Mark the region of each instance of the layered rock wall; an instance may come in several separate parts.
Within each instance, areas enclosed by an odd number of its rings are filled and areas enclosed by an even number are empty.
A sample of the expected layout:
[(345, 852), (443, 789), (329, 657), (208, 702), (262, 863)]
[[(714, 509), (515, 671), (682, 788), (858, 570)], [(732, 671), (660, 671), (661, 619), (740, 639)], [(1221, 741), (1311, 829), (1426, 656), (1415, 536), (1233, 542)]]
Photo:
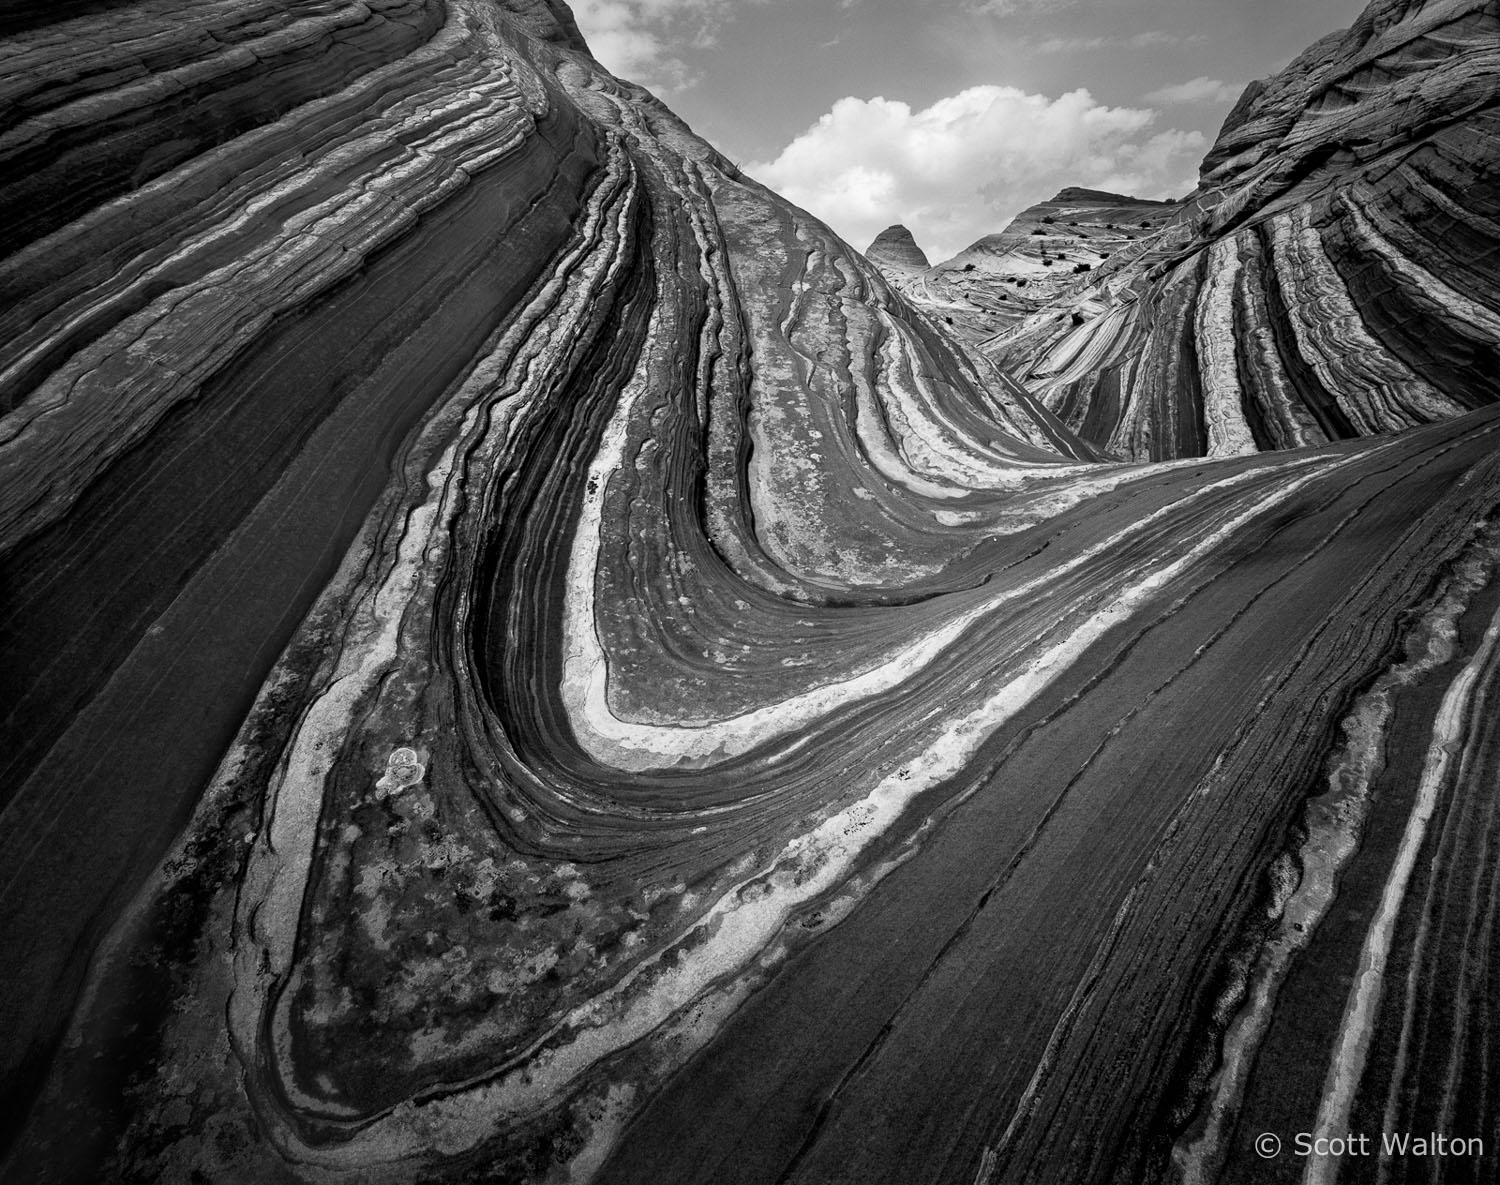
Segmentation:
[[(1284, 448), (1399, 430), (1488, 404), (1497, 397), (1500, 297), (1495, 287), (1497, 235), (1493, 150), (1500, 112), (1500, 19), (1493, 4), (1374, 4), (1347, 33), (1324, 38), (1277, 77), (1249, 88), (1205, 162), (1199, 190), (1174, 225), (1098, 270), (1085, 289), (1056, 301), (983, 345), (1074, 430), (1117, 456), (1156, 459)], [(1154, 377), (1170, 371), (1182, 378), (1160, 386)]]

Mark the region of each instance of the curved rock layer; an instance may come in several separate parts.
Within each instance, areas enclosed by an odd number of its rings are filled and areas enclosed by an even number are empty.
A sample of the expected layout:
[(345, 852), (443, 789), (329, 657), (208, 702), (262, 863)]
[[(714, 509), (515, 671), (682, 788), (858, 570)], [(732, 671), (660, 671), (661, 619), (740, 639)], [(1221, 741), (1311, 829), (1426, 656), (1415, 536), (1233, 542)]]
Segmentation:
[[(1374, 1108), (1491, 1132), (1487, 899), (1500, 554), (1500, 411), (1441, 418), (1455, 345), (1413, 359), (1437, 422), (1382, 440), (1172, 465), (1108, 464), (1002, 372), (951, 339), (827, 229), (735, 171), (651, 97), (591, 60), (560, 4), (473, 0), (382, 13), (373, 5), (289, 6), (221, 36), (300, 37), (309, 19), (369, 20), (338, 82), (306, 91), (297, 65), (257, 52), (260, 107), (207, 142), (184, 133), (184, 113), (240, 108), (230, 73), (187, 101), (138, 99), (214, 56), (179, 0), (92, 12), (6, 44), (31, 65), (40, 160), (119, 161), (163, 144), (162, 169), (13, 229), (30, 238), (1, 265), (9, 300), (0, 422), (3, 1028), (16, 1180), (714, 1182), (1235, 1180), (1259, 1167), (1253, 1122), (1343, 1125)], [(1424, 289), (1454, 340), (1471, 331), (1483, 295)], [(1374, 200), (1348, 204), (1349, 240), (1397, 234)], [(1352, 333), (1341, 305), (1319, 292), (1297, 324)], [(1323, 388), (1336, 406), (1361, 399), (1345, 349)], [(1404, 163), (1378, 188), (1428, 200)], [(1261, 1069), (1296, 1062), (1299, 1088), (1278, 1094)]]
[(1494, 177), (1494, 145), (1500, 129), (1500, 8), (1479, 0), (1421, 4), (1376, 2), (1348, 32), (1322, 40), (1273, 80), (1247, 89), (1204, 165), (1200, 189), (1174, 224), (1100, 268), (1092, 283), (983, 342), (984, 352), (1023, 375), (1027, 387), (1082, 437), (1125, 459), (1221, 456), (1314, 444), (1399, 430), (1484, 406), (1500, 396), (1500, 201)]
[(898, 224), (887, 228), (880, 233), (865, 251), (865, 257), (888, 274), (925, 270), (930, 264), (908, 228)]

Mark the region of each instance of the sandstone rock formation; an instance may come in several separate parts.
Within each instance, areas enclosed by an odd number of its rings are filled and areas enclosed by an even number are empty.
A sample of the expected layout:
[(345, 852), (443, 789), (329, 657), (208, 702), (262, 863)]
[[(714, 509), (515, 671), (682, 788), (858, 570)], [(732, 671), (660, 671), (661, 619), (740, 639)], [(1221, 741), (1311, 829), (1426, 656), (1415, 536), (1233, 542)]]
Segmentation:
[(1036, 311), (1068, 304), (1068, 315), (1075, 310), (1065, 297), (1087, 285), (1081, 277), (1160, 229), (1180, 210), (1179, 204), (1134, 198), (1070, 186), (1048, 200), (1025, 209), (1000, 233), (983, 237), (953, 257), (913, 276), (911, 267), (890, 266), (883, 255), (866, 254), (910, 300), (942, 321), (959, 339), (981, 346)]
[[(6, 1180), (735, 1183), (1261, 1180), (1256, 1131), (1339, 1130), (1373, 1119), (1461, 1136), (1494, 1131), (1495, 844), (1493, 703), (1500, 649), (1500, 408), (1474, 410), (1494, 307), (1493, 5), (1386, 3), (1324, 52), (1338, 87), (1269, 86), (1243, 111), (1278, 147), (1217, 157), (1190, 213), (1105, 264), (1087, 340), (1025, 323), (999, 352), (1036, 376), (1107, 357), (1040, 390), (1090, 438), (1134, 456), (1244, 452), (1170, 464), (1112, 463), (822, 225), (749, 180), (649, 95), (594, 64), (561, 0), (360, 0), (260, 5), (160, 1), (15, 8), (4, 45), (10, 221), (0, 358), (1, 948)], [(1264, 454), (1238, 446), (1233, 402), (1202, 375), (1280, 392), (1274, 407), (1312, 443), (1317, 409), (1408, 409), (1408, 432)], [(1317, 391), (1286, 359), (1317, 348)]]
[(889, 277), (926, 269), (929, 265), (928, 259), (916, 242), (909, 229), (901, 225), (893, 225), (880, 233), (865, 252), (866, 258), (876, 265)]
[(1381, 434), (1472, 410), (1500, 396), (1500, 332), (1493, 260), (1500, 232), (1492, 180), (1500, 77), (1500, 26), (1494, 5), (1475, 0), (1419, 4), (1377, 0), (1347, 32), (1320, 40), (1278, 77), (1248, 88), (1203, 166), (1200, 188), (1172, 225), (1093, 272), (1088, 286), (985, 343), (986, 353), (1024, 375), (1027, 386), (1080, 435), (1122, 457), (1222, 456)]

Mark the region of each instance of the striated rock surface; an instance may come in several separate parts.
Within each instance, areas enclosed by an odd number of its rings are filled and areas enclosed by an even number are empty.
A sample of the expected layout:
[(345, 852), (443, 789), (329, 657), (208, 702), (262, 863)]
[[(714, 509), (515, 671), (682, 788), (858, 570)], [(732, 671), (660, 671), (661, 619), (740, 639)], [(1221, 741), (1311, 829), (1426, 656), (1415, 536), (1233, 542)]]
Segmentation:
[(1181, 209), (1178, 203), (1153, 201), (1071, 186), (1022, 212), (1000, 233), (983, 237), (952, 258), (912, 276), (909, 269), (891, 268), (873, 254), (871, 258), (910, 300), (939, 319), (963, 342), (981, 346), (1037, 311), (1070, 302), (1067, 297), (1087, 284), (1081, 277), (1161, 228)]
[[(556, 0), (216, 6), (157, 0), (17, 11), (4, 47), (17, 178), (0, 347), (0, 762), (0, 1014), (7, 1181), (738, 1182), (1264, 1181), (1256, 1132), (1344, 1131), (1375, 1116), (1460, 1137), (1494, 1132), (1494, 845), (1492, 701), (1500, 658), (1500, 407), (1466, 411), (1487, 319), (1494, 161), (1482, 97), (1489, 7), (1376, 5), (1363, 55), (1405, 44), (1400, 28), (1441, 30), (1336, 119), (1408, 130), (1278, 173), (1313, 133), (1293, 119), (1278, 150), (1232, 172), (1078, 295), (1125, 322), (1109, 364), (1159, 393), (1151, 411), (1120, 377), (1114, 426), (1080, 379), (1042, 390), (1082, 438), (819, 223), (743, 176), (647, 93), (602, 71)], [(1209, 377), (1271, 374), (1290, 342), (1323, 351), (1316, 407), (1408, 407), (1407, 432), (1261, 452)], [(1102, 243), (1120, 198), (1064, 192), (1076, 243)], [(1122, 432), (1192, 422), (1213, 458), (1146, 464), (1189, 436)], [(1024, 322), (1003, 351), (1041, 343), (1020, 373), (1056, 373), (1060, 344)], [(1367, 269), (1336, 289), (1334, 231)], [(1262, 232), (1305, 269), (1232, 246)], [(1424, 215), (1447, 201), (1443, 254)], [(1173, 350), (1151, 344), (1183, 301)], [(1427, 1164), (1368, 1169), (1422, 1180)], [(1105, 464), (1093, 439), (1139, 459)]]
[(983, 344), (1074, 430), (1117, 456), (1158, 459), (1295, 447), (1404, 429), (1484, 406), (1500, 395), (1500, 329), (1496, 255), (1500, 238), (1493, 174), (1500, 90), (1500, 19), (1493, 4), (1452, 0), (1421, 5), (1391, 0), (1373, 4), (1349, 31), (1321, 40), (1280, 75), (1246, 89), (1204, 165), (1199, 190), (1171, 225), (1091, 272), (1090, 282)]
[(929, 265), (929, 261), (907, 228), (901, 225), (894, 225), (883, 230), (865, 251), (866, 258), (876, 265), (890, 278), (909, 272), (925, 270)]

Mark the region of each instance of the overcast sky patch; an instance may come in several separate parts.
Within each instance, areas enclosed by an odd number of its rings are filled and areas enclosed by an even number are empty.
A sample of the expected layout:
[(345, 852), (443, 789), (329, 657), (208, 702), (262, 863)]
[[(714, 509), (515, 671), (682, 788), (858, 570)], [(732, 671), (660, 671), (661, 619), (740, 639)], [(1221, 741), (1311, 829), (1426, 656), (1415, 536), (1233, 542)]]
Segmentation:
[(1156, 106), (1213, 103), (1232, 103), (1244, 89), (1242, 84), (1228, 83), (1202, 75), (1186, 82), (1164, 86), (1148, 92), (1143, 97), (1145, 102)]

